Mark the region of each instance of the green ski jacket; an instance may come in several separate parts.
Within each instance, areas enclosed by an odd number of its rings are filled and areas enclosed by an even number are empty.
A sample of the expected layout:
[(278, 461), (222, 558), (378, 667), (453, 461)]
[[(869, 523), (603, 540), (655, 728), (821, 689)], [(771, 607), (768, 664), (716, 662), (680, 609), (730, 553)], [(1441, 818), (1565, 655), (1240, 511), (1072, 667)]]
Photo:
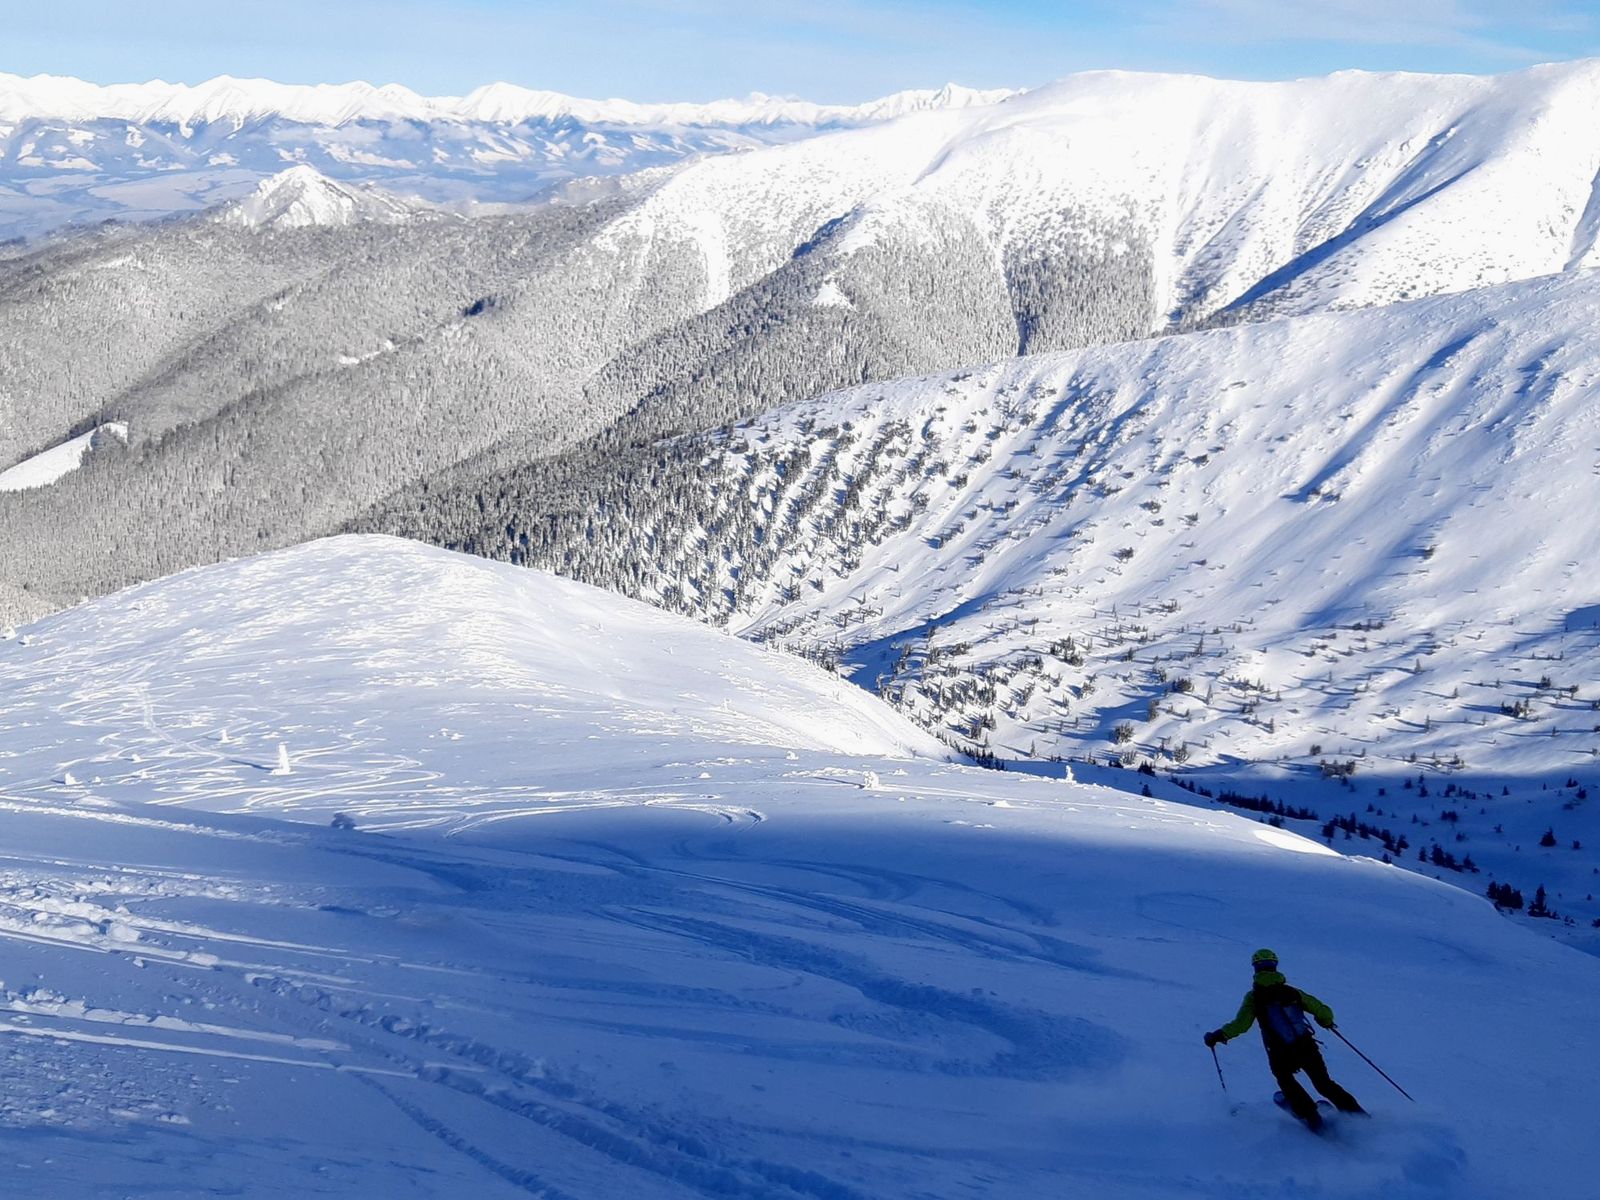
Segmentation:
[[(1252, 987), (1245, 995), (1235, 1018), (1219, 1030), (1226, 1040), (1232, 1040), (1247, 1031), (1256, 1020), (1255, 1001), (1256, 988)], [(1297, 988), (1291, 988), (1299, 995), (1303, 1008), (1324, 1028), (1331, 1028), (1335, 1022), (1331, 1008), (1309, 993)], [(1286, 985), (1286, 979), (1281, 972), (1261, 972), (1256, 978), (1256, 986), (1269, 987)]]

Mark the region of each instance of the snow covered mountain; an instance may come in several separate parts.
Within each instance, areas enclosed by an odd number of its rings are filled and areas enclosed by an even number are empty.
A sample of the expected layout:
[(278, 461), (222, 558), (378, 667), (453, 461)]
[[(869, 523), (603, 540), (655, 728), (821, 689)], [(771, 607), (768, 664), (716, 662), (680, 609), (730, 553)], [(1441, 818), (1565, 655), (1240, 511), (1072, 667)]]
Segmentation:
[[(1584, 272), (1385, 308), (1294, 319), (1002, 363), (822, 396), (681, 447), (661, 469), (699, 475), (700, 500), (650, 505), (646, 486), (587, 551), (577, 542), (559, 547), (580, 569), (610, 558), (654, 566), (652, 600), (710, 616), (745, 634), (783, 636), (857, 655), (863, 681), (927, 702), (927, 635), (968, 648), (939, 661), (1019, 668), (1035, 703), (997, 697), (989, 710), (948, 715), (951, 734), (979, 721), (1012, 754), (1031, 738), (1073, 750), (1107, 736), (1114, 721), (1138, 715), (1144, 752), (1187, 744), (1192, 760), (1305, 758), (1307, 742), (1338, 758), (1370, 751), (1389, 766), (1467, 757), (1479, 768), (1525, 775), (1594, 767), (1588, 686), (1600, 676), (1600, 588), (1586, 565), (1600, 558), (1600, 530), (1582, 516), (1600, 470), (1600, 353), (1586, 334), (1600, 319), (1600, 273)], [(1536, 710), (1515, 720), (1479, 721), (1521, 699)], [(1069, 666), (1047, 648), (1065, 642), (1083, 662)], [(1184, 675), (1192, 686), (1177, 694), (1156, 675)], [(1568, 683), (1581, 684), (1581, 704), (1562, 701)], [(1148, 726), (1141, 718), (1153, 698), (1164, 710)], [(1525, 680), (1561, 676), (1541, 690)]]
[(248, 228), (267, 229), (342, 226), (367, 221), (390, 223), (406, 220), (427, 209), (386, 194), (376, 188), (341, 185), (304, 165), (292, 167), (261, 181), (251, 196), (220, 208), (215, 217), (220, 222)]
[[(514, 1196), (846, 1200), (1089, 1194), (1109, 1200), (1174, 1200), (1195, 1195), (1478, 1200), (1582, 1193), (1600, 1161), (1569, 1120), (1600, 1102), (1592, 1005), (1600, 964), (1498, 917), (1484, 900), (1248, 820), (1095, 787), (952, 766), (902, 717), (834, 678), (714, 631), (569, 582), (388, 539), (341, 539), (175, 576), (47, 619), (0, 645), (0, 800), (8, 826), (0, 921), (6, 956), (0, 1143), (34, 1195), (100, 1198), (128, 1194)], [(1277, 948), (1291, 979), (1333, 1004), (1341, 1030), (1418, 1098), (1409, 1104), (1331, 1037), (1328, 1063), (1374, 1115), (1314, 1140), (1273, 1107), (1259, 1047), (1246, 1038), (1222, 1051), (1226, 1095), (1199, 1036), (1232, 1014), (1259, 944)]]
[[(741, 288), (826, 232), (845, 258), (876, 245), (916, 251), (973, 240), (1006, 269), (1012, 292), (1022, 291), (1026, 268), (1076, 256), (1130, 260), (1149, 273), (1145, 333), (1239, 309), (1302, 312), (1379, 304), (1594, 265), (1600, 220), (1600, 133), (1591, 117), (1600, 101), (1600, 60), (1548, 66), (1496, 77), (1342, 74), (1287, 83), (1238, 83), (1195, 77), (1100, 72), (1074, 76), (993, 106), (937, 111), (893, 124), (700, 165), (661, 188), (624, 224), (647, 244), (685, 238), (701, 246), (713, 301)], [(1069, 318), (1046, 305), (1033, 319), (1043, 327)]]
[(543, 564), (828, 660), (960, 749), (1028, 766), (1089, 756), (1291, 804), (1312, 833), (1356, 810), (1371, 851), (1501, 880), (1531, 895), (1542, 883), (1577, 937), (1600, 913), (1590, 894), (1600, 836), (1586, 801), (1600, 779), (1600, 589), (1587, 565), (1600, 560), (1600, 531), (1586, 518), (1600, 472), (1600, 358), (1588, 333), (1600, 320), (1600, 273), (1587, 271), (1385, 308), (1291, 319), (998, 364), (822, 396), (713, 435), (655, 446), (631, 475), (571, 499), (557, 521), (539, 520), (539, 491), (478, 492), (483, 512), (466, 536), (481, 550)]
[(298, 86), (221, 77), (193, 87), (158, 82), (103, 87), (68, 78), (0, 75), (0, 238), (38, 235), (68, 224), (143, 219), (198, 210), (246, 197), (259, 180), (296, 165), (309, 166), (342, 184), (378, 184), (393, 192), (448, 205), (523, 201), (563, 181), (678, 163), (697, 155), (747, 149), (932, 108), (992, 104), (1010, 93), (957, 87), (901, 93), (859, 106), (831, 106), (762, 96), (697, 105), (590, 101), (500, 83), (483, 87), (462, 98), (426, 98), (402, 87), (363, 84)]

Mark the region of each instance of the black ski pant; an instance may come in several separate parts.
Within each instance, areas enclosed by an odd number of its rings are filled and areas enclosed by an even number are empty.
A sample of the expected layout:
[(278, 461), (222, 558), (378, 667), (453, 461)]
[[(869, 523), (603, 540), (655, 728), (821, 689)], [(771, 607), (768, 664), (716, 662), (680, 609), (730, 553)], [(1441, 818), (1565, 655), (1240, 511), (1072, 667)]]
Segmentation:
[(1317, 1091), (1342, 1112), (1364, 1112), (1354, 1097), (1331, 1079), (1316, 1041), (1308, 1036), (1293, 1044), (1268, 1049), (1269, 1066), (1290, 1109), (1300, 1119), (1308, 1121), (1316, 1112), (1316, 1103), (1296, 1078), (1297, 1072), (1304, 1071)]

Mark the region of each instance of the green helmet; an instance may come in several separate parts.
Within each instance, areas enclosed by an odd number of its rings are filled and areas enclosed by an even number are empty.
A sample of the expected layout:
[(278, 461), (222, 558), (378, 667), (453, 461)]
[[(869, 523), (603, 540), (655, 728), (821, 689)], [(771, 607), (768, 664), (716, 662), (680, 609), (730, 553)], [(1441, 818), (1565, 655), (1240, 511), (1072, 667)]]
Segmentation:
[(1261, 948), (1254, 953), (1251, 960), (1254, 967), (1257, 971), (1275, 970), (1278, 962), (1278, 956), (1273, 950), (1266, 948)]

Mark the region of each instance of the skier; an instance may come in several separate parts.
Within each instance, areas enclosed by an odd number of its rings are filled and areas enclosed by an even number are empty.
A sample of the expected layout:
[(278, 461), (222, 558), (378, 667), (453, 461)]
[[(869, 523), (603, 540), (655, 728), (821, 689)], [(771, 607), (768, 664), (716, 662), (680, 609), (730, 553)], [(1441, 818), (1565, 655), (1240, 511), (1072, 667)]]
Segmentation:
[(1294, 1076), (1304, 1070), (1316, 1089), (1341, 1112), (1367, 1115), (1355, 1099), (1330, 1078), (1306, 1014), (1310, 1013), (1324, 1029), (1336, 1028), (1332, 1010), (1309, 993), (1290, 986), (1279, 971), (1276, 952), (1263, 948), (1253, 954), (1254, 981), (1232, 1022), (1203, 1036), (1208, 1049), (1245, 1033), (1253, 1022), (1259, 1022), (1270, 1068), (1280, 1087), (1286, 1106), (1313, 1131), (1320, 1130), (1324, 1121), (1314, 1101)]

